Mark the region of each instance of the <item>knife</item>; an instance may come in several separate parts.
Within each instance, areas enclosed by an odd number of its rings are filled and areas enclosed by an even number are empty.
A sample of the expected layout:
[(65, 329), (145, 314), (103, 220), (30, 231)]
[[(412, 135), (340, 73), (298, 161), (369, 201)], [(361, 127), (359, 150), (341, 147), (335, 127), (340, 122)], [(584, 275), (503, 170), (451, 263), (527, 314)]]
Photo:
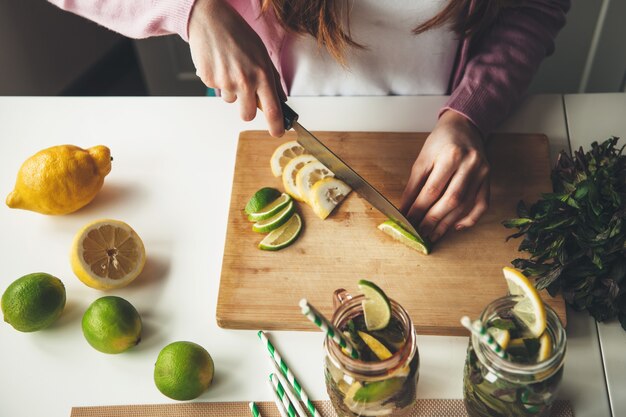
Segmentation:
[(312, 134), (298, 122), (299, 115), (285, 103), (281, 104), (285, 130), (289, 130), (293, 128), (297, 133), (297, 142), (303, 146), (307, 151), (315, 157), (341, 180), (347, 184), (356, 192), (373, 206), (386, 216), (398, 223), (410, 233), (418, 237), (420, 236), (414, 227), (398, 209), (377, 190), (355, 171), (351, 168)]

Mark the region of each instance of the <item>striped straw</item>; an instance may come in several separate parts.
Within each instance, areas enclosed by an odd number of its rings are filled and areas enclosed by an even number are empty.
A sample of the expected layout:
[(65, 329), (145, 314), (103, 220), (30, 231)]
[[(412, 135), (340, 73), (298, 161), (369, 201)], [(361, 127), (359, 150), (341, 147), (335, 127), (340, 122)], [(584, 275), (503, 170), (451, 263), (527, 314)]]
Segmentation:
[[(308, 410), (313, 417), (321, 417), (321, 414), (317, 410), (312, 402), (288, 366), (272, 343), (269, 340), (265, 332), (259, 330), (258, 335), (261, 341), (267, 348), (269, 355), (282, 375), (287, 378), (289, 384), (285, 384), (281, 379), (282, 384), (292, 387), (297, 395), (305, 404)], [(294, 400), (294, 406), (297, 402), (296, 408), (299, 413), (303, 412), (298, 409), (300, 403)], [(278, 374), (279, 379), (282, 377)]]
[(276, 405), (281, 416), (282, 417), (289, 417), (285, 408), (285, 407), (282, 402), (271, 381), (267, 380), (270, 390), (274, 398), (274, 401)]
[(461, 324), (466, 328), (473, 334), (475, 335), (492, 350), (501, 358), (507, 360), (509, 359), (509, 357), (505, 350), (499, 345), (488, 331), (486, 327), (478, 320), (473, 322), (466, 316), (461, 317)]
[(285, 392), (284, 388), (280, 382), (276, 377), (274, 373), (270, 373), (270, 379), (277, 394), (285, 408), (289, 417), (296, 417), (296, 412), (291, 402)]
[(253, 417), (262, 417), (255, 402), (250, 402), (249, 405), (251, 412)]
[(323, 331), (325, 332), (327, 336), (341, 347), (346, 350), (353, 359), (358, 359), (359, 357), (357, 350), (353, 347), (351, 343), (347, 341), (335, 327), (305, 299), (302, 299), (299, 304), (302, 310), (302, 312), (306, 317)]

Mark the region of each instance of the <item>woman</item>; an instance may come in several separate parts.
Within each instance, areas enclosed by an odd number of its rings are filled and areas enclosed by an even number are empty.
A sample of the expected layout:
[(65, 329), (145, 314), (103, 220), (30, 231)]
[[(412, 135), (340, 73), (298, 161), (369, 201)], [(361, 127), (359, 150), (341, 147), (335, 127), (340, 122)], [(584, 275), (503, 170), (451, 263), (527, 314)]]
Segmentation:
[(564, 24), (570, 0), (434, 0), (396, 1), (356, 0), (96, 0), (92, 2), (49, 0), (61, 7), (96, 21), (127, 36), (138, 38), (176, 33), (189, 42), (192, 56), (198, 75), (207, 86), (219, 89), (224, 100), (230, 103), (238, 100), (242, 119), (248, 121), (255, 117), (257, 98), (261, 102), (271, 135), (280, 137), (284, 132), (279, 102), (289, 95), (327, 95), (450, 94), (450, 98), (440, 112), (438, 121), (415, 162), (403, 194), (401, 208), (424, 236), (436, 241), (451, 227), (460, 230), (474, 225), (487, 208), (489, 200), (489, 167), (484, 153), (482, 140), (514, 107), (543, 59), (553, 52), (555, 36)]

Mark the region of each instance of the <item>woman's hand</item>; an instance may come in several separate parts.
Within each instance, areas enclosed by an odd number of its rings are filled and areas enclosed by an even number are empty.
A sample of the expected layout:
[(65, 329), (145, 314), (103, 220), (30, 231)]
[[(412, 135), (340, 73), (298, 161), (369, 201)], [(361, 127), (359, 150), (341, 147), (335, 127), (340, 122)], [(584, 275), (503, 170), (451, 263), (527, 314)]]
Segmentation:
[(487, 209), (489, 202), (489, 166), (486, 158), (480, 133), (468, 119), (456, 112), (448, 110), (440, 118), (435, 128), (427, 139), (412, 168), (410, 176), (402, 197), (401, 210), (413, 224), (419, 225), (418, 230), (422, 236), (434, 241), (439, 240), (451, 226), (458, 230), (473, 226)]
[(263, 109), (272, 136), (279, 137), (284, 133), (284, 128), (280, 100), (287, 100), (282, 88), (279, 76), (273, 65), (266, 49), (259, 36), (232, 7), (223, 0), (197, 0), (192, 10), (189, 23), (189, 41), (192, 58), (198, 75), (206, 86), (221, 89), (223, 99), (229, 103), (239, 100), (241, 117), (246, 122), (255, 118), (257, 106), (257, 97)]

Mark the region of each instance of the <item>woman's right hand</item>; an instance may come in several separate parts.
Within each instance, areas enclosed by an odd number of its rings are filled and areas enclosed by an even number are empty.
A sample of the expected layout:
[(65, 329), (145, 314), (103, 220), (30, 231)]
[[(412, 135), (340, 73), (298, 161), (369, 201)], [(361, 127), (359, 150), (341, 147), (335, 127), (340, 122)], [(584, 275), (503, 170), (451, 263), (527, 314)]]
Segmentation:
[(239, 99), (241, 118), (245, 121), (250, 121), (256, 116), (257, 104), (257, 96), (267, 120), (270, 134), (275, 137), (283, 136), (284, 127), (280, 102), (287, 99), (280, 83), (280, 78), (261, 39), (256, 33), (232, 7), (223, 0), (197, 0), (192, 10), (189, 23), (189, 40), (191, 55), (199, 77), (207, 87), (221, 89), (222, 99), (231, 104)]

